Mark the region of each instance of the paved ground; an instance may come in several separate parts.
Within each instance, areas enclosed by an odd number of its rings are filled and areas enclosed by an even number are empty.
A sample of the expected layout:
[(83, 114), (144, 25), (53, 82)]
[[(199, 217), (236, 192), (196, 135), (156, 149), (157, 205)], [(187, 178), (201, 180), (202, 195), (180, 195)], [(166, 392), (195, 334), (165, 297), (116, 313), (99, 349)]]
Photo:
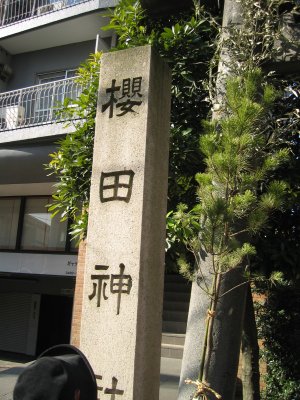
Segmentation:
[[(12, 391), (18, 376), (25, 367), (30, 363), (31, 359), (25, 356), (24, 357), (16, 356), (12, 354), (4, 353), (0, 352), (0, 400), (12, 400)], [(179, 379), (181, 364), (181, 360), (166, 358), (161, 358), (160, 394), (159, 400), (176, 400), (177, 396), (177, 390)]]
[(170, 358), (161, 358), (161, 363), (160, 386), (160, 391), (159, 400), (176, 400), (177, 398), (178, 386), (180, 374), (181, 364), (181, 360)]

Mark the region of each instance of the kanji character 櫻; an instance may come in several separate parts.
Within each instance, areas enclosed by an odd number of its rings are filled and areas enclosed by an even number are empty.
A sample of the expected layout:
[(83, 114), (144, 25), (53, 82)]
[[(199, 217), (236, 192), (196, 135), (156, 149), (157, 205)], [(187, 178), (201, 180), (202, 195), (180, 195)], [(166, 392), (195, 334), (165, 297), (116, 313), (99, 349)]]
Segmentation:
[[(122, 84), (122, 90), (120, 86), (116, 86), (116, 79), (112, 79), (111, 87), (106, 89), (106, 93), (111, 94), (108, 102), (102, 105), (102, 113), (109, 109), (109, 118), (112, 118), (114, 113), (114, 105), (120, 112), (115, 115), (119, 117), (129, 113), (136, 113), (135, 107), (140, 106), (143, 102), (132, 98), (136, 97), (141, 98), (142, 96), (141, 90), (142, 88), (142, 77), (135, 77), (133, 78), (127, 78), (123, 79)], [(121, 96), (117, 98), (117, 92), (121, 91)], [(121, 100), (125, 98), (122, 102)]]

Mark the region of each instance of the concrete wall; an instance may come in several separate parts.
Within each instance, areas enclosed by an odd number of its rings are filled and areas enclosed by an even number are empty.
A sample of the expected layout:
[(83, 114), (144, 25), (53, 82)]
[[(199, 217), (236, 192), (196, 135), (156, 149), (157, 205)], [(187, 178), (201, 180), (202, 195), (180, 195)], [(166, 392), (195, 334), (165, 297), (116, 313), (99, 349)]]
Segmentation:
[(19, 54), (12, 57), (11, 65), (13, 72), (13, 78), (8, 82), (6, 90), (12, 90), (30, 86), (36, 84), (36, 75), (40, 73), (45, 73), (65, 69), (71, 69), (75, 68), (87, 58), (95, 49), (95, 40), (91, 41), (83, 42), (58, 47), (55, 47), (43, 50)]

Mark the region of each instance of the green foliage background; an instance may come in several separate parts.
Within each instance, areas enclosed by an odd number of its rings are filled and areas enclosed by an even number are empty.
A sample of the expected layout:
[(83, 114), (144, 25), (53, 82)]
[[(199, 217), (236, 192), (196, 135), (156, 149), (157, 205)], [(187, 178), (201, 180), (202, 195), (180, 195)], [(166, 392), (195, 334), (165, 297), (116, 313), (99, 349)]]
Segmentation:
[[(212, 103), (216, 100), (213, 91), (215, 67), (218, 60), (219, 38), (218, 15), (214, 19), (197, 6), (185, 13), (154, 20), (147, 16), (137, 0), (122, 0), (110, 15), (111, 21), (107, 29), (115, 29), (119, 38), (116, 50), (150, 43), (172, 68), (172, 101), (168, 215), (167, 266), (169, 270), (177, 270), (177, 257), (183, 254), (180, 264), (188, 277), (192, 277), (194, 260), (191, 254), (197, 252), (201, 246), (210, 251), (219, 246), (220, 268), (233, 268), (244, 259), (253, 254), (256, 246), (256, 270), (269, 278), (275, 269), (284, 275), (277, 275), (294, 284), (299, 278), (299, 200), (300, 194), (299, 171), (299, 86), (293, 77), (284, 81), (254, 68), (264, 66), (273, 52), (274, 37), (263, 33), (275, 29), (279, 1), (267, 1), (265, 9), (257, 2), (242, 0), (249, 24), (242, 40), (237, 29), (226, 44), (229, 52), (237, 62), (231, 65), (236, 77), (227, 84), (227, 106), (222, 123), (201, 123), (211, 116)], [(101, 53), (94, 55), (79, 69), (78, 78), (84, 89), (77, 100), (65, 100), (58, 112), (76, 131), (62, 140), (48, 167), (49, 173), (60, 176), (51, 212), (63, 212), (63, 218), (73, 219), (72, 235), (83, 238), (86, 234), (99, 70)], [(278, 303), (274, 300), (263, 310), (260, 329), (266, 345), (265, 359), (272, 364), (267, 380), (267, 398), (289, 399), (288, 394), (281, 398), (281, 393), (296, 393), (299, 383), (286, 374), (289, 363), (289, 344), (280, 340), (287, 325), (277, 324)], [(243, 68), (245, 60), (251, 60), (252, 78), (248, 79)], [(235, 168), (234, 179), (239, 181), (239, 190), (225, 176)], [(248, 246), (243, 234), (256, 233)], [(232, 193), (225, 202), (224, 181)], [(257, 44), (263, 51), (253, 52), (253, 41), (259, 39)], [(264, 23), (253, 25), (255, 12)], [(276, 353), (276, 342), (286, 349)], [(274, 384), (273, 378), (279, 381), (285, 380), (285, 385)], [(276, 387), (278, 397), (273, 397), (272, 387)], [(254, 149), (262, 145), (262, 153)], [(272, 218), (267, 224), (267, 216), (271, 213)], [(287, 303), (285, 315), (290, 313)], [(274, 329), (271, 336), (267, 327)], [(241, 159), (240, 148), (245, 150)], [(287, 362), (282, 362), (285, 353)], [(213, 240), (210, 233), (215, 232)]]
[(262, 305), (257, 305), (257, 312), (258, 330), (259, 338), (263, 340), (264, 344), (262, 355), (267, 364), (267, 373), (264, 378), (266, 387), (262, 394), (262, 399), (267, 400), (300, 400), (300, 350), (299, 341), (300, 319), (300, 290), (287, 284), (281, 284), (268, 291), (268, 298), (266, 303)]
[[(206, 85), (209, 73), (209, 63), (215, 51), (215, 38), (218, 33), (218, 27), (216, 21), (197, 6), (187, 12), (161, 19), (152, 19), (148, 17), (137, 0), (121, 0), (114, 10), (109, 13), (110, 23), (105, 29), (114, 29), (118, 36), (118, 44), (114, 51), (147, 44), (151, 44), (170, 66), (172, 71), (172, 98), (168, 206), (169, 210), (174, 210), (179, 202), (183, 201), (189, 205), (193, 204), (196, 187), (195, 174), (203, 168), (202, 161), (198, 148), (198, 138), (203, 129), (200, 121), (206, 117), (210, 110)], [(95, 116), (99, 65), (101, 54), (92, 56), (78, 71), (78, 78), (86, 89), (77, 100), (66, 100), (59, 111), (63, 119), (70, 120), (69, 125), (74, 125), (76, 131), (59, 142), (60, 149), (52, 155), (52, 160), (49, 165), (50, 172), (58, 176), (57, 190), (50, 210), (56, 212), (62, 211), (64, 218), (70, 217), (73, 221), (71, 228), (72, 236), (84, 238), (86, 234), (88, 210), (89, 187), (92, 155), (92, 143), (95, 124)], [(169, 234), (167, 258), (168, 270), (177, 270), (177, 255), (186, 249), (183, 243)], [(84, 115), (84, 121), (76, 118), (79, 109)], [(71, 103), (78, 107), (70, 107)]]

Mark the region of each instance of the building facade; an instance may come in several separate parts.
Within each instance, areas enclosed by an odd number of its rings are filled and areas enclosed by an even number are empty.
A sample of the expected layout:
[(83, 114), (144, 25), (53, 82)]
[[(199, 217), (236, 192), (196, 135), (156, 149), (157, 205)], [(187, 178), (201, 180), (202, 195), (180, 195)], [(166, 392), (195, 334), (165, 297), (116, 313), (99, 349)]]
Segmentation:
[(48, 177), (43, 165), (49, 161), (49, 153), (55, 151), (57, 140), (67, 133), (63, 123), (56, 120), (55, 106), (66, 97), (75, 97), (82, 90), (74, 80), (75, 69), (96, 50), (108, 50), (113, 44), (115, 39), (112, 32), (101, 30), (101, 26), (106, 25), (107, 19), (104, 15), (107, 8), (115, 6), (117, 0), (0, 0), (0, 7), (0, 350), (21, 353), (35, 356), (51, 345), (69, 342), (78, 250), (67, 234), (68, 222), (61, 223), (59, 216), (52, 219), (46, 205), (50, 203), (55, 183), (53, 177)]

